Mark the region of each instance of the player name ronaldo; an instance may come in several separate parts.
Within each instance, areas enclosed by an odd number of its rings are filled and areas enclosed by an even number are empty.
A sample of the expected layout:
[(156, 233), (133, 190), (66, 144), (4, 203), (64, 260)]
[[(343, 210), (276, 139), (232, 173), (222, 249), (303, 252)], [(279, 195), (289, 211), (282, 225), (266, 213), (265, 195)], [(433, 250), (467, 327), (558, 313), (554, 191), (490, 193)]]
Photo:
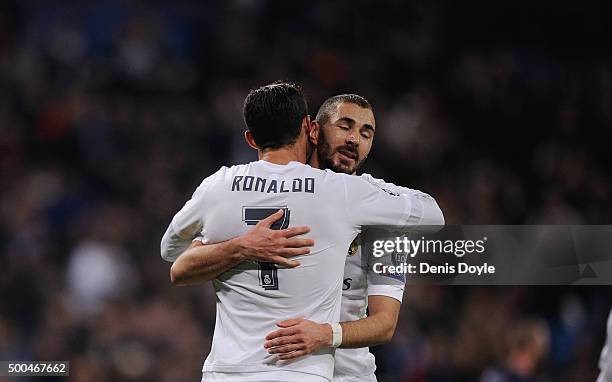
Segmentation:
[(462, 262), (458, 263), (456, 266), (446, 263), (443, 265), (433, 265), (423, 262), (418, 265), (412, 264), (407, 264), (403, 263), (396, 265), (384, 265), (381, 263), (375, 263), (373, 266), (373, 271), (378, 274), (386, 275), (393, 274), (472, 274), (476, 275), (491, 274), (495, 274), (495, 266), (484, 263), (480, 265), (472, 265)]
[(282, 193), (297, 192), (314, 193), (315, 179), (311, 177), (301, 178), (296, 178), (288, 180), (267, 179), (267, 178), (252, 176), (242, 176), (238, 175), (233, 177), (231, 191), (248, 191), (266, 193)]

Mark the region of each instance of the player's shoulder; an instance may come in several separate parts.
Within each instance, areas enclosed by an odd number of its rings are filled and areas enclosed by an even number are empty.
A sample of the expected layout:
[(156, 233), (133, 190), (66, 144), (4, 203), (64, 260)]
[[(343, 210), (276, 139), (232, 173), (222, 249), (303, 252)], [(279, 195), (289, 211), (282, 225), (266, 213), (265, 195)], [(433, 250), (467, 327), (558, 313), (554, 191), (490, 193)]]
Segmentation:
[(371, 182), (367, 179), (361, 176), (356, 176), (351, 174), (341, 173), (334, 172), (333, 170), (327, 169), (325, 171), (328, 175), (334, 179), (339, 180), (345, 183), (349, 187), (371, 187)]
[(250, 163), (245, 163), (247, 164), (239, 164), (228, 166), (221, 166), (219, 170), (218, 169), (217, 174), (222, 175), (228, 175), (235, 174), (243, 172), (249, 167)]
[(344, 188), (353, 181), (352, 177), (353, 178), (359, 178), (352, 175), (341, 173), (336, 172), (330, 169), (321, 170), (319, 169), (315, 169), (320, 178), (327, 184), (332, 184), (338, 187), (342, 186)]
[(420, 190), (404, 186), (399, 186), (393, 183), (380, 178), (377, 178), (367, 173), (363, 173), (360, 178), (375, 186), (384, 190), (389, 193), (394, 194), (405, 194), (421, 199), (434, 199), (431, 195)]
[(242, 164), (234, 165), (226, 169), (230, 173), (234, 173), (247, 172), (253, 170), (257, 170), (270, 171), (278, 173), (283, 173), (294, 170), (303, 171), (316, 172), (320, 172), (321, 170), (314, 168), (309, 165), (296, 161), (291, 161), (287, 164), (279, 164), (271, 162), (264, 160), (260, 160)]
[(262, 161), (254, 161), (250, 162), (241, 164), (237, 164), (229, 166), (221, 166), (215, 173), (210, 176), (210, 178), (217, 178), (221, 179), (235, 176), (236, 175), (241, 175), (250, 172), (253, 168), (258, 166)]
[(363, 173), (358, 177), (361, 179), (371, 184), (379, 186), (389, 184), (393, 184), (388, 182), (381, 178), (377, 178), (367, 173)]
[(342, 180), (356, 178), (355, 176), (344, 173), (342, 173), (336, 172), (330, 169), (326, 169), (324, 170), (318, 170), (322, 172), (323, 172), (324, 176), (327, 176), (334, 179), (340, 179)]
[(204, 178), (201, 184), (204, 185), (215, 181), (219, 179), (219, 178), (223, 178), (234, 166), (230, 167), (225, 166), (221, 166), (218, 170)]

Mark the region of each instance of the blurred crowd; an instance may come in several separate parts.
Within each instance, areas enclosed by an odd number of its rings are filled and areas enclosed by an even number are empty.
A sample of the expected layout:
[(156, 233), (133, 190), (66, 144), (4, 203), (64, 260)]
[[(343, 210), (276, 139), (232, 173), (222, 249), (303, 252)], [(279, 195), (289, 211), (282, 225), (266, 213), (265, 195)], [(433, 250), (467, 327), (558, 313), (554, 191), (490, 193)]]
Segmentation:
[[(239, 0), (204, 2), (75, 1), (45, 2), (25, 0), (0, 3), (0, 258), (5, 269), (0, 277), (0, 360), (71, 360), (71, 381), (196, 381), (208, 350), (214, 324), (214, 294), (211, 285), (178, 288), (169, 284), (169, 265), (159, 258), (159, 240), (171, 218), (203, 178), (225, 165), (254, 160), (256, 154), (243, 143), (241, 105), (250, 88), (282, 78), (303, 82), (313, 116), (322, 100), (337, 93), (355, 92), (371, 100), (378, 124), (373, 150), (363, 170), (388, 181), (429, 192), (439, 201), (448, 224), (609, 224), (612, 213), (611, 158), (608, 147), (612, 137), (612, 64), (604, 40), (609, 28), (600, 9), (581, 9), (579, 2), (521, 8), (510, 2), (424, 2), (416, 6), (397, 1), (301, 2)], [(526, 348), (505, 340), (525, 323), (524, 336), (540, 344), (533, 373), (534, 381), (594, 381), (612, 295), (607, 287), (454, 287), (408, 287), (393, 342), (376, 349), (379, 381), (434, 382), (484, 380), (512, 363), (513, 350)]]

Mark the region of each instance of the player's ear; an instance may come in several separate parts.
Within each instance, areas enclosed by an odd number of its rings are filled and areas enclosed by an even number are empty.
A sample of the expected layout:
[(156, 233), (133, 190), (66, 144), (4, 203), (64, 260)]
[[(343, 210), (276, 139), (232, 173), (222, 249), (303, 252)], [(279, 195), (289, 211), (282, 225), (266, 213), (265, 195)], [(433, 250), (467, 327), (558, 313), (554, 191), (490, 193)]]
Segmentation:
[(260, 150), (259, 149), (258, 145), (255, 142), (251, 133), (247, 130), (245, 130), (244, 136), (246, 141), (250, 147), (256, 150)]
[(311, 116), (307, 115), (302, 119), (301, 128), (305, 133), (306, 137), (307, 135), (308, 137), (311, 126), (311, 122), (310, 117)]
[(309, 140), (312, 145), (317, 146), (318, 142), (319, 135), (320, 129), (320, 124), (316, 121), (312, 121), (309, 133)]

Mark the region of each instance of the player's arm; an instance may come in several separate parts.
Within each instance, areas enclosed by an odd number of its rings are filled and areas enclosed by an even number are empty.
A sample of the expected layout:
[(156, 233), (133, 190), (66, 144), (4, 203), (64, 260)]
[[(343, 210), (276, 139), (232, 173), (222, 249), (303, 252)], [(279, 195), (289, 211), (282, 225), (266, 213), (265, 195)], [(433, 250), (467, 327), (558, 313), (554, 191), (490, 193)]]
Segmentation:
[(309, 227), (293, 227), (282, 230), (273, 230), (269, 227), (283, 216), (283, 210), (279, 211), (262, 220), (252, 229), (243, 235), (224, 242), (213, 244), (203, 244), (200, 240), (195, 240), (184, 253), (180, 255), (171, 267), (170, 276), (172, 283), (178, 285), (194, 284), (209, 281), (246, 260), (269, 262), (289, 267), (295, 267), (299, 265), (299, 261), (288, 259), (290, 257), (308, 254), (314, 243), (312, 239), (296, 237), (310, 232)]
[(205, 211), (204, 197), (212, 179), (216, 174), (206, 178), (196, 189), (192, 196), (178, 212), (173, 217), (162, 238), (160, 247), (161, 257), (168, 262), (173, 262), (185, 251), (191, 246), (192, 242), (202, 231), (204, 224), (203, 211)]
[(342, 328), (342, 342), (339, 348), (357, 348), (377, 345), (389, 342), (393, 337), (400, 312), (401, 302), (391, 297), (379, 295), (372, 295), (368, 297), (368, 304), (369, 316), (356, 321), (342, 322), (340, 324)]
[(196, 189), (192, 196), (178, 212), (174, 216), (171, 222), (163, 235), (160, 246), (161, 256), (164, 260), (171, 262), (175, 261), (190, 245), (193, 239), (202, 231), (204, 223), (203, 212), (206, 208), (204, 204), (204, 198), (207, 190), (213, 178), (216, 174), (205, 179)]
[(170, 278), (172, 283), (176, 285), (190, 285), (205, 282), (213, 279), (220, 274), (244, 261), (238, 249), (239, 244), (235, 243), (233, 239), (225, 242), (205, 245), (199, 240), (194, 240), (187, 250), (177, 258), (171, 267), (170, 272)]
[[(340, 323), (342, 330), (342, 340), (339, 348), (357, 348), (377, 345), (389, 342), (393, 335), (397, 322), (401, 305), (400, 301), (391, 297), (380, 295), (371, 295), (368, 300), (369, 316), (358, 320)], [(267, 335), (264, 347), (268, 349), (270, 354), (277, 354), (280, 359), (287, 360), (310, 354), (324, 347), (333, 347), (333, 336), (331, 324), (321, 324), (301, 318), (282, 321), (276, 324), (281, 328)]]
[(444, 225), (444, 218), (442, 212), (433, 198), (426, 194), (418, 192), (409, 193), (405, 192), (400, 193), (391, 191), (374, 184), (363, 177), (347, 176), (342, 177), (344, 189), (346, 216), (358, 232), (363, 226), (377, 226), (402, 227), (424, 225)]
[(171, 262), (175, 261), (181, 254), (189, 248), (193, 238), (195, 238), (195, 231), (192, 236), (194, 237), (182, 236), (175, 232), (171, 223), (164, 234), (162, 238), (160, 247), (161, 253), (161, 257), (165, 260)]

